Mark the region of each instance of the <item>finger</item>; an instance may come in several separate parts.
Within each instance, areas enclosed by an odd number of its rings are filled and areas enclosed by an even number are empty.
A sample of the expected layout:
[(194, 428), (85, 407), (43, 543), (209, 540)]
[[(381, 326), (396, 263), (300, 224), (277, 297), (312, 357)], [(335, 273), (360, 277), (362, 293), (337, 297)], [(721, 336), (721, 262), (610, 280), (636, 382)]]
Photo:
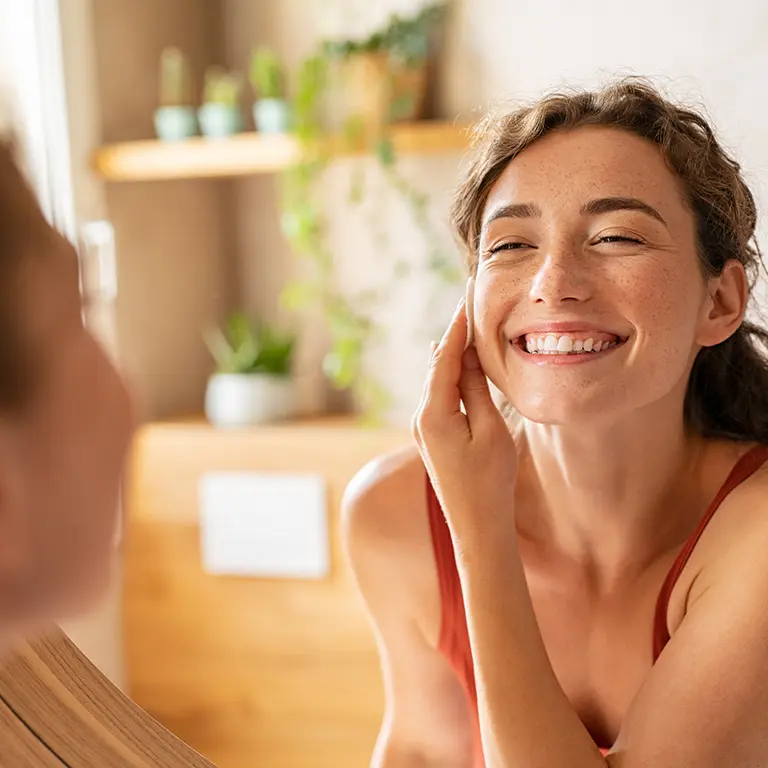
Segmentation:
[(445, 415), (460, 412), (459, 382), (462, 369), (462, 357), (467, 330), (466, 323), (465, 300), (462, 298), (448, 328), (433, 355), (426, 383), (426, 404)]
[[(429, 375), (427, 375), (422, 390), (420, 401), (414, 414), (411, 421), (411, 430), (414, 437), (419, 444), (420, 442), (420, 422), (423, 411), (428, 399), (429, 387)], [(438, 342), (432, 341), (430, 343), (429, 371), (432, 368), (434, 359), (435, 352), (438, 346)]]
[(421, 410), (426, 402), (429, 389), (430, 373), (435, 361), (435, 353), (439, 345), (438, 342), (431, 341), (430, 344), (428, 371), (422, 389), (422, 393), (417, 411), (417, 412)]
[(475, 346), (471, 345), (463, 354), (463, 364), (459, 386), (461, 399), (464, 403), (470, 430), (473, 434), (479, 431), (486, 425), (499, 418), (500, 414), (493, 401), (490, 391), (487, 378), (482, 368)]

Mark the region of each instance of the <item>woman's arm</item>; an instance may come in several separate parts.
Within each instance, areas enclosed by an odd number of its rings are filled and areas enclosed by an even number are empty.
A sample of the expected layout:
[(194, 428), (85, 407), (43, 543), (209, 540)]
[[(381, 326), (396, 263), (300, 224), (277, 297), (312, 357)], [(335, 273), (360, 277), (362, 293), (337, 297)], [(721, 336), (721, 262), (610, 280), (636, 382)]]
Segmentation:
[(455, 544), (464, 599), (475, 670), (482, 738), (487, 768), (604, 768), (606, 763), (560, 686), (550, 664), (535, 617), (517, 545), (514, 526), (479, 526)]
[(468, 612), (469, 630), (475, 661), (482, 729), (488, 768), (539, 768), (592, 768), (607, 764), (616, 768), (664, 768), (768, 765), (768, 557), (768, 482), (755, 482), (737, 501), (741, 504), (753, 502), (757, 514), (749, 516), (753, 523), (717, 562), (711, 563), (698, 579), (686, 615), (632, 704), (612, 754), (603, 759), (563, 693), (550, 667), (537, 627), (514, 537), (486, 527), (462, 542), (460, 571)]
[[(426, 504), (424, 468), (415, 450), (384, 457), (362, 469), (347, 489), (343, 503), (345, 548), (374, 631), (380, 655), (386, 700), (386, 712), (371, 764), (375, 768), (470, 768), (473, 760), (473, 728), (466, 696), (454, 672), (423, 631), (426, 595), (439, 604), (439, 594), (432, 556)], [(432, 575), (426, 584), (424, 575)]]

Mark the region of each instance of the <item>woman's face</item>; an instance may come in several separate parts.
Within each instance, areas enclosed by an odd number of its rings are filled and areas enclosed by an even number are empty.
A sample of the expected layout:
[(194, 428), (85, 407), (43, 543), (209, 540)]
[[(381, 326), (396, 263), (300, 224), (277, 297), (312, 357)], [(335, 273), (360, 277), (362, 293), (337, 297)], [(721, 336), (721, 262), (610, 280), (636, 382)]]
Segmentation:
[(23, 304), (19, 332), (35, 363), (34, 383), (28, 403), (7, 419), (3, 488), (8, 491), (0, 502), (0, 534), (6, 541), (0, 545), (0, 627), (6, 631), (18, 624), (76, 612), (97, 597), (107, 584), (114, 547), (121, 475), (133, 424), (130, 402), (123, 382), (97, 342), (82, 325), (77, 258), (72, 245), (51, 231), (38, 249), (24, 257), (19, 284)]
[(533, 144), (510, 163), (491, 191), (483, 213), (475, 298), (476, 345), (486, 374), (525, 418), (541, 423), (564, 424), (616, 417), (619, 412), (640, 408), (668, 397), (682, 399), (693, 359), (700, 346), (719, 342), (709, 320), (713, 312), (710, 283), (703, 278), (697, 254), (694, 221), (680, 185), (655, 146), (632, 134), (611, 128), (588, 127), (554, 133)]

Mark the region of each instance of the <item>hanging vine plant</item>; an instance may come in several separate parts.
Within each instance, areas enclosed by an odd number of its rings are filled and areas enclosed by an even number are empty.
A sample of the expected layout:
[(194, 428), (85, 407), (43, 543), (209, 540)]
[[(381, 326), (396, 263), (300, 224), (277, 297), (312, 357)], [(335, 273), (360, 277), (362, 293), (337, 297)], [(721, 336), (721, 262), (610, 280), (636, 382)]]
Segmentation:
[[(364, 40), (325, 43), (317, 53), (303, 62), (298, 72), (292, 109), (292, 132), (300, 148), (299, 161), (284, 175), (282, 229), (297, 256), (309, 262), (309, 275), (286, 286), (282, 296), (283, 304), (293, 310), (320, 306), (330, 335), (330, 347), (323, 361), (323, 370), (337, 389), (353, 390), (367, 420), (377, 422), (391, 400), (382, 385), (364, 374), (363, 355), (379, 331), (368, 314), (372, 304), (391, 295), (397, 283), (408, 274), (408, 266), (402, 262), (394, 263), (388, 284), (349, 297), (335, 287), (333, 257), (326, 238), (326, 227), (317, 190), (318, 181), (334, 156), (352, 147), (365, 149), (377, 158), (387, 180), (409, 205), (415, 223), (431, 248), (427, 267), (445, 283), (458, 283), (463, 277), (446, 251), (438, 246), (441, 240), (429, 217), (429, 197), (412, 185), (399, 171), (391, 131), (392, 123), (421, 117), (431, 36), (445, 9), (444, 3), (429, 5), (413, 18), (392, 17), (386, 27)], [(339, 84), (350, 111), (339, 137), (327, 130), (324, 114), (328, 93)], [(348, 202), (361, 203), (365, 194), (365, 181), (360, 167), (353, 175)], [(381, 232), (377, 246), (384, 247), (386, 236)]]

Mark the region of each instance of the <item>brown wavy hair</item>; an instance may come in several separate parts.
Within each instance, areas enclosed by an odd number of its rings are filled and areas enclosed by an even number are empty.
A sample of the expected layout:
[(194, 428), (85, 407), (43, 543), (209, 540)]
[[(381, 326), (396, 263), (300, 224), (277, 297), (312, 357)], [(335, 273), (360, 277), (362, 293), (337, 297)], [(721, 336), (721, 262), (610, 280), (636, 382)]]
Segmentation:
[[(535, 142), (553, 131), (600, 125), (628, 131), (658, 146), (671, 171), (679, 178), (696, 222), (699, 258), (704, 276), (718, 276), (728, 260), (735, 259), (743, 264), (750, 282), (750, 297), (764, 262), (755, 238), (757, 214), (754, 198), (742, 175), (740, 166), (718, 141), (707, 119), (696, 110), (674, 104), (643, 78), (624, 78), (595, 91), (558, 91), (500, 118), (489, 116), (477, 130), (477, 151), (455, 194), (451, 212), (453, 225), (464, 249), (470, 274), (477, 269), (481, 217), (490, 191), (510, 161)], [(733, 335), (716, 346), (701, 349), (693, 365), (685, 400), (684, 413), (686, 424), (704, 436), (768, 443), (768, 330), (745, 320)]]

